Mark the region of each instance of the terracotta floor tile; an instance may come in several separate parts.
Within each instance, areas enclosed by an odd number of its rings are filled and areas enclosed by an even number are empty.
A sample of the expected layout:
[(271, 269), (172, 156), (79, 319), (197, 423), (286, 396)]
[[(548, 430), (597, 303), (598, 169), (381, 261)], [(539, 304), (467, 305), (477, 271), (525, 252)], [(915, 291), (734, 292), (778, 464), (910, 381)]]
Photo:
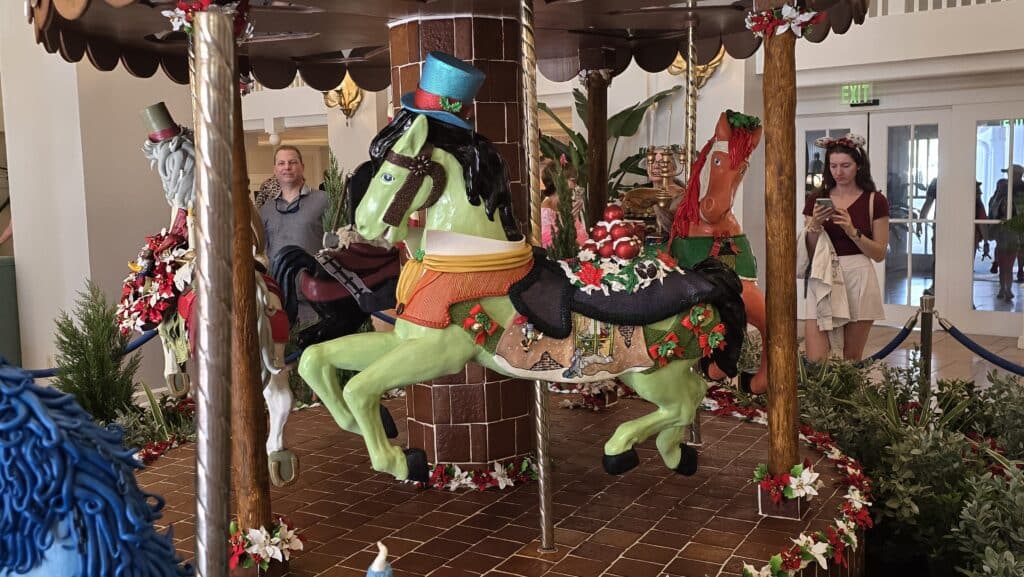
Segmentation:
[(610, 545), (622, 549), (624, 549), (634, 544), (642, 535), (638, 533), (629, 532), (613, 529), (602, 529), (589, 539), (590, 541), (606, 545)]
[(472, 552), (506, 558), (514, 553), (524, 546), (520, 543), (489, 537), (476, 544), (470, 551)]
[(500, 571), (508, 572), (513, 575), (524, 577), (539, 577), (547, 572), (554, 564), (543, 560), (527, 557), (517, 555), (510, 558), (496, 568)]
[(424, 543), (415, 550), (420, 553), (449, 559), (453, 558), (467, 550), (467, 544), (447, 539), (439, 538), (435, 538)]
[(717, 564), (704, 562), (687, 559), (677, 558), (666, 566), (664, 570), (666, 574), (674, 576), (687, 577), (705, 577), (709, 575), (718, 575), (721, 567)]
[(677, 550), (669, 548), (651, 545), (643, 543), (639, 543), (634, 545), (624, 552), (624, 557), (634, 559), (664, 564), (672, 560), (677, 555)]
[(608, 574), (626, 577), (657, 577), (660, 573), (665, 564), (649, 562), (632, 559), (623, 558), (615, 562), (608, 570)]
[(581, 544), (571, 551), (574, 556), (603, 561), (608, 563), (612, 563), (622, 555), (623, 549), (616, 547), (588, 541)]
[(554, 550), (542, 550), (540, 540), (534, 540), (523, 545), (515, 554), (521, 556), (535, 558), (554, 563), (556, 563), (562, 559), (572, 550), (572, 546), (562, 545), (556, 543)]
[(732, 555), (732, 549), (713, 546), (700, 543), (691, 542), (679, 553), (679, 557), (692, 560), (720, 564), (726, 561)]
[(394, 569), (405, 571), (420, 575), (426, 575), (443, 565), (447, 561), (444, 558), (421, 554), (417, 552), (413, 552), (402, 557), (393, 563)]
[(744, 541), (744, 535), (724, 532), (703, 528), (695, 534), (692, 539), (694, 542), (732, 549)]
[(592, 577), (596, 575), (600, 575), (608, 566), (605, 562), (573, 556), (569, 555), (551, 569), (553, 572), (580, 577)]
[(499, 557), (470, 552), (466, 552), (453, 559), (446, 561), (444, 565), (475, 572), (477, 574), (481, 574), (497, 567), (497, 565), (504, 561), (505, 557)]

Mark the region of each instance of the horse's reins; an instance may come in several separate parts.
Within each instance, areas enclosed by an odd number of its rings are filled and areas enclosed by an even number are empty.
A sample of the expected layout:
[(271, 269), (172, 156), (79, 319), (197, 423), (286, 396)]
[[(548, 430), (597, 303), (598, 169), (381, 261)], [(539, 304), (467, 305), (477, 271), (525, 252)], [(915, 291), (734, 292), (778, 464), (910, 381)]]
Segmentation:
[(412, 157), (404, 155), (391, 151), (386, 152), (385, 160), (410, 171), (410, 175), (396, 193), (382, 219), (384, 223), (396, 227), (401, 225), (405, 216), (409, 212), (416, 194), (422, 185), (425, 178), (429, 176), (432, 181), (430, 193), (425, 203), (418, 208), (423, 209), (431, 206), (439, 200), (447, 185), (447, 176), (442, 165), (430, 158), (434, 147), (429, 143), (424, 143), (417, 155)]

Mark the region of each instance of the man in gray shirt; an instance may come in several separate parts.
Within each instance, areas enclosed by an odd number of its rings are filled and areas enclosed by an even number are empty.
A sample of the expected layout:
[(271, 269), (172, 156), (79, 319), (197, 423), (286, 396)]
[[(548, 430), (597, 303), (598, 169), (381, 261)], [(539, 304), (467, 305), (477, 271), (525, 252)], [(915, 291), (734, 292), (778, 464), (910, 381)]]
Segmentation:
[(317, 189), (312, 189), (305, 183), (303, 162), (300, 151), (293, 146), (283, 145), (278, 148), (275, 154), (274, 174), (280, 185), (280, 195), (267, 200), (260, 210), (266, 233), (266, 254), (272, 264), (275, 260), (280, 249), (289, 245), (300, 246), (313, 255), (322, 248), (323, 229), (322, 216), (328, 207), (328, 201), (324, 192)]

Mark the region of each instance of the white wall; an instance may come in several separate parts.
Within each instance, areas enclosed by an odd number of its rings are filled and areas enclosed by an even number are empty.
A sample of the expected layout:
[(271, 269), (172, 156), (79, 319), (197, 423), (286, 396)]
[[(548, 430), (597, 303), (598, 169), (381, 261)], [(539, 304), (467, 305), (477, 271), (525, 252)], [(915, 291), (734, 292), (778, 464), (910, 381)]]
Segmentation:
[(23, 364), (35, 368), (51, 366), (53, 319), (58, 309), (70, 309), (90, 270), (86, 205), (78, 102), (79, 92), (75, 67), (50, 54), (35, 43), (33, 28), (25, 23), (22, 2), (2, 2), (0, 6), (0, 68), (3, 72), (4, 127), (7, 140), (12, 214), (15, 221), (15, 251)]
[(359, 164), (369, 159), (368, 149), (371, 141), (387, 122), (388, 107), (388, 91), (374, 92), (364, 91), (361, 105), (351, 119), (346, 119), (343, 113), (337, 108), (329, 109), (327, 115), (328, 136), (331, 149), (337, 158), (339, 166), (345, 172), (353, 171)]

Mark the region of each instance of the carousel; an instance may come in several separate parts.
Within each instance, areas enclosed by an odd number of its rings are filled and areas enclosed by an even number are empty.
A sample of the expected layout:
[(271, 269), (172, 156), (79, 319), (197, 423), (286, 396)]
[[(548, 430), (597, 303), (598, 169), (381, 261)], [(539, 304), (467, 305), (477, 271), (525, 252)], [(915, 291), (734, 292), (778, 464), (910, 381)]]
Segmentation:
[[(195, 399), (197, 438), (141, 471), (117, 433), (95, 427), (73, 399), (32, 383), (32, 377), (14, 366), (0, 369), (0, 458), (20, 464), (0, 480), (0, 575), (863, 575), (858, 545), (868, 499), (825, 468), (844, 458), (826, 436), (798, 429), (795, 267), (795, 42), (820, 42), (863, 21), (866, 5), (852, 0), (664, 3), (615, 1), (352, 2), (25, 0), (38, 44), (69, 62), (85, 59), (102, 71), (121, 65), (135, 77), (163, 74), (173, 82), (190, 85), (193, 128), (170, 118), (164, 106), (147, 107), (141, 134), (146, 158), (161, 176), (171, 220), (145, 241), (125, 280), (120, 313), (122, 330), (162, 338), (168, 390)], [(242, 93), (254, 80), (267, 89), (285, 89), (299, 76), (312, 89), (337, 95), (344, 81), (378, 92), (391, 86), (395, 113), (368, 146), (371, 158), (346, 183), (350, 223), (318, 255), (291, 253), (273, 264), (262, 256), (262, 224), (253, 216), (241, 124)], [(685, 68), (685, 143), (652, 147), (643, 152), (649, 182), (608, 202), (608, 147), (589, 146), (555, 170), (556, 187), (569, 198), (565, 167), (588, 185), (583, 196), (583, 245), (558, 261), (543, 251), (538, 72), (554, 82), (580, 78), (586, 87), (589, 143), (607, 142), (609, 84), (633, 62), (649, 73)], [(710, 110), (718, 119), (709, 142), (695, 141), (699, 69), (723, 57), (746, 59), (764, 48), (764, 120), (738, 111)], [(754, 148), (764, 144), (766, 234), (774, 248), (765, 258), (768, 291), (758, 287), (755, 256), (731, 208)], [(617, 379), (635, 396), (599, 412), (549, 411), (551, 389)], [(297, 293), (317, 305), (325, 324), (309, 334), (302, 351), (287, 357), (284, 344)], [(739, 421), (728, 387), (709, 383), (734, 379), (737, 387), (768, 395), (768, 409)], [(293, 414), (287, 374), (294, 368), (323, 405)], [(761, 365), (748, 373), (737, 368), (750, 322), (762, 335)], [(165, 499), (147, 489), (188, 484)], [(555, 219), (572, 231), (568, 199)], [(357, 332), (371, 315), (385, 323), (372, 332)], [(11, 435), (12, 425), (27, 423), (34, 435)], [(405, 388), (405, 398), (382, 400), (388, 391)], [(799, 445), (800, 434), (826, 456)], [(196, 383), (181, 364), (195, 362)]]

